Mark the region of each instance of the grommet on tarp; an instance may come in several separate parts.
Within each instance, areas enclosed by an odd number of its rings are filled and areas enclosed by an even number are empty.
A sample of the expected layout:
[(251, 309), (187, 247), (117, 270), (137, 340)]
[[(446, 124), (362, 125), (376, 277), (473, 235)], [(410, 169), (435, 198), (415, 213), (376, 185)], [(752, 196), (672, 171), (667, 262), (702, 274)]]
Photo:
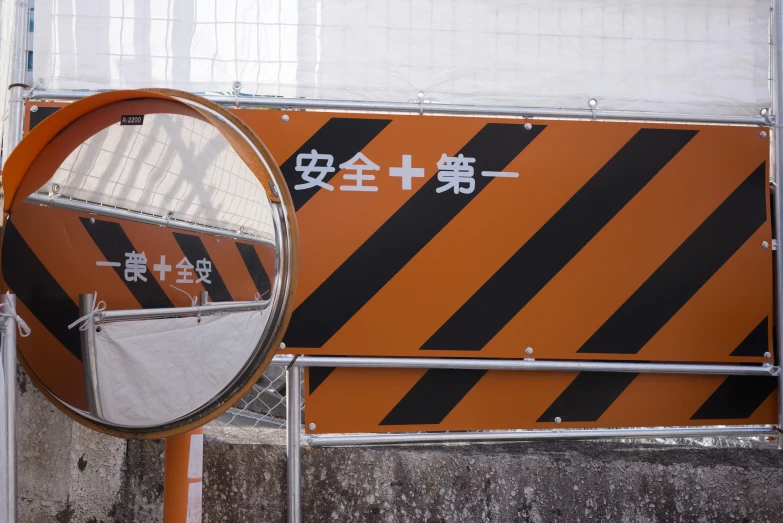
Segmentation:
[(597, 105), (597, 100), (595, 99), (590, 99), (588, 103), (588, 105), (590, 109), (592, 114), (592, 118), (595, 119), (596, 117), (595, 112)]
[(239, 95), (241, 91), (242, 87), (242, 83), (238, 81), (234, 81), (232, 85), (232, 89), (234, 93), (235, 103), (235, 108), (238, 109), (239, 107)]

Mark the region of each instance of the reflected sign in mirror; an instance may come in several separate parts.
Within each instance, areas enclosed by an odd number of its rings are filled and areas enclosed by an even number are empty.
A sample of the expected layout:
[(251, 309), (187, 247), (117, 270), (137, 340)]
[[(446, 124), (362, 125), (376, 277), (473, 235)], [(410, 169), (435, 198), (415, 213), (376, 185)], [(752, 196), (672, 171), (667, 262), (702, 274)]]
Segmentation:
[(9, 158), (3, 175), (6, 194), (1, 256), (4, 289), (17, 294), (19, 314), (31, 325), (32, 335), (18, 340), (20, 360), (45, 394), (70, 416), (97, 430), (127, 437), (160, 437), (182, 432), (219, 415), (256, 381), (278, 346), (291, 312), (297, 272), (297, 236), (293, 208), (279, 169), (258, 137), (233, 115), (206, 100), (174, 90), (104, 92), (68, 106), (35, 128)]

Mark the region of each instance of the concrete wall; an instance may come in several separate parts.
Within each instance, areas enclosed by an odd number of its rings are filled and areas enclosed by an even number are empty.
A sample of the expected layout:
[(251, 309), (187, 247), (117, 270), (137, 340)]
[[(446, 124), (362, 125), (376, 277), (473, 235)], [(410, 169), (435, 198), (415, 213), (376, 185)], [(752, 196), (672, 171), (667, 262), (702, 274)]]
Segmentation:
[[(686, 448), (605, 443), (536, 443), (311, 449), (303, 450), (303, 513), (305, 522), (539, 522), (602, 521), (643, 523), (736, 521), (742, 523), (783, 521), (783, 453), (775, 450)], [(49, 405), (20, 372), (19, 423), (19, 463), (20, 523), (99, 523), (156, 522), (161, 520), (163, 443), (157, 442), (125, 441), (95, 434), (73, 423)], [(206, 427), (203, 523), (285, 521), (285, 443), (281, 431)]]

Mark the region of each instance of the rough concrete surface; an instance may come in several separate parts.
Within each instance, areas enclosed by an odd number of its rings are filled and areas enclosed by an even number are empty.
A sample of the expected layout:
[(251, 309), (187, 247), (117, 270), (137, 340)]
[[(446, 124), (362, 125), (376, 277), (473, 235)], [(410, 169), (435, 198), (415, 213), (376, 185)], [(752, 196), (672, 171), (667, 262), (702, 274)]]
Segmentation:
[[(304, 522), (574, 522), (603, 521), (636, 523), (703, 522), (783, 522), (783, 453), (775, 450), (646, 446), (615, 443), (543, 442), (529, 443), (435, 445), (304, 449), (302, 453), (302, 509)], [(160, 522), (162, 518), (163, 446), (161, 441), (126, 441), (93, 433), (77, 425), (47, 403), (20, 372), (18, 412), (20, 523), (93, 523)], [(204, 523), (284, 522), (286, 485), (285, 443), (282, 431), (208, 426), (205, 430), (204, 497)]]

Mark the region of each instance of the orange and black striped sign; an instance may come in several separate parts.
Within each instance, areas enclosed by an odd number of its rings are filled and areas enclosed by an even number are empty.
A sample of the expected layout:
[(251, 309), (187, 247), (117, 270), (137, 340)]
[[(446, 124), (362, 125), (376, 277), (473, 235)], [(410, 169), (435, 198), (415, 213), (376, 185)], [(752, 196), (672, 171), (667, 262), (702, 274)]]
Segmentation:
[[(276, 111), (240, 111), (242, 118), (259, 133), (282, 167), (296, 204), (301, 242), (301, 268), (296, 307), (285, 340), (290, 352), (329, 355), (521, 358), (530, 347), (535, 358), (704, 362), (763, 362), (771, 350), (772, 262), (767, 165), (769, 143), (757, 127), (683, 126), (630, 123), (554, 121), (532, 122), (474, 118), (344, 115), (293, 112), (285, 122)], [(359, 152), (376, 164), (374, 193), (336, 190), (352, 170), (338, 168)], [(297, 190), (303, 179), (296, 157), (312, 152), (333, 155), (335, 170), (322, 179), (335, 188), (313, 187)], [(474, 158), (471, 192), (438, 191), (444, 186), (441, 158)], [(396, 172), (405, 163), (420, 170), (407, 191)], [(484, 172), (506, 173), (510, 176), (483, 177)]]
[[(273, 247), (204, 234), (196, 234), (151, 224), (125, 221), (25, 203), (14, 212), (4, 226), (1, 253), (4, 287), (17, 294), (19, 313), (31, 327), (31, 336), (18, 339), (20, 354), (31, 370), (54, 394), (74, 407), (87, 409), (79, 332), (77, 328), (69, 329), (68, 325), (79, 318), (78, 295), (96, 292), (110, 310), (181, 307), (192, 305), (185, 293), (196, 296), (205, 289), (213, 301), (250, 301), (257, 294), (269, 296), (275, 272), (275, 253)], [(140, 263), (128, 264), (133, 258)]]
[(306, 371), (305, 404), (306, 427), (309, 433), (349, 433), (463, 430), (494, 430), (572, 428), (605, 428), (628, 427), (774, 424), (777, 420), (776, 378), (771, 376), (732, 376), (590, 372), (541, 372), (492, 370), (311, 368)]
[[(301, 263), (295, 310), (285, 338), (288, 353), (320, 355), (515, 358), (741, 363), (771, 362), (772, 259), (768, 177), (769, 141), (756, 127), (525, 120), (397, 115), (376, 115), (240, 110), (236, 113), (260, 136), (279, 163), (293, 197), (299, 223)], [(316, 432), (357, 432), (523, 428), (570, 427), (588, 427), (774, 423), (774, 377), (393, 369), (308, 369), (307, 375), (307, 421), (316, 424)]]

